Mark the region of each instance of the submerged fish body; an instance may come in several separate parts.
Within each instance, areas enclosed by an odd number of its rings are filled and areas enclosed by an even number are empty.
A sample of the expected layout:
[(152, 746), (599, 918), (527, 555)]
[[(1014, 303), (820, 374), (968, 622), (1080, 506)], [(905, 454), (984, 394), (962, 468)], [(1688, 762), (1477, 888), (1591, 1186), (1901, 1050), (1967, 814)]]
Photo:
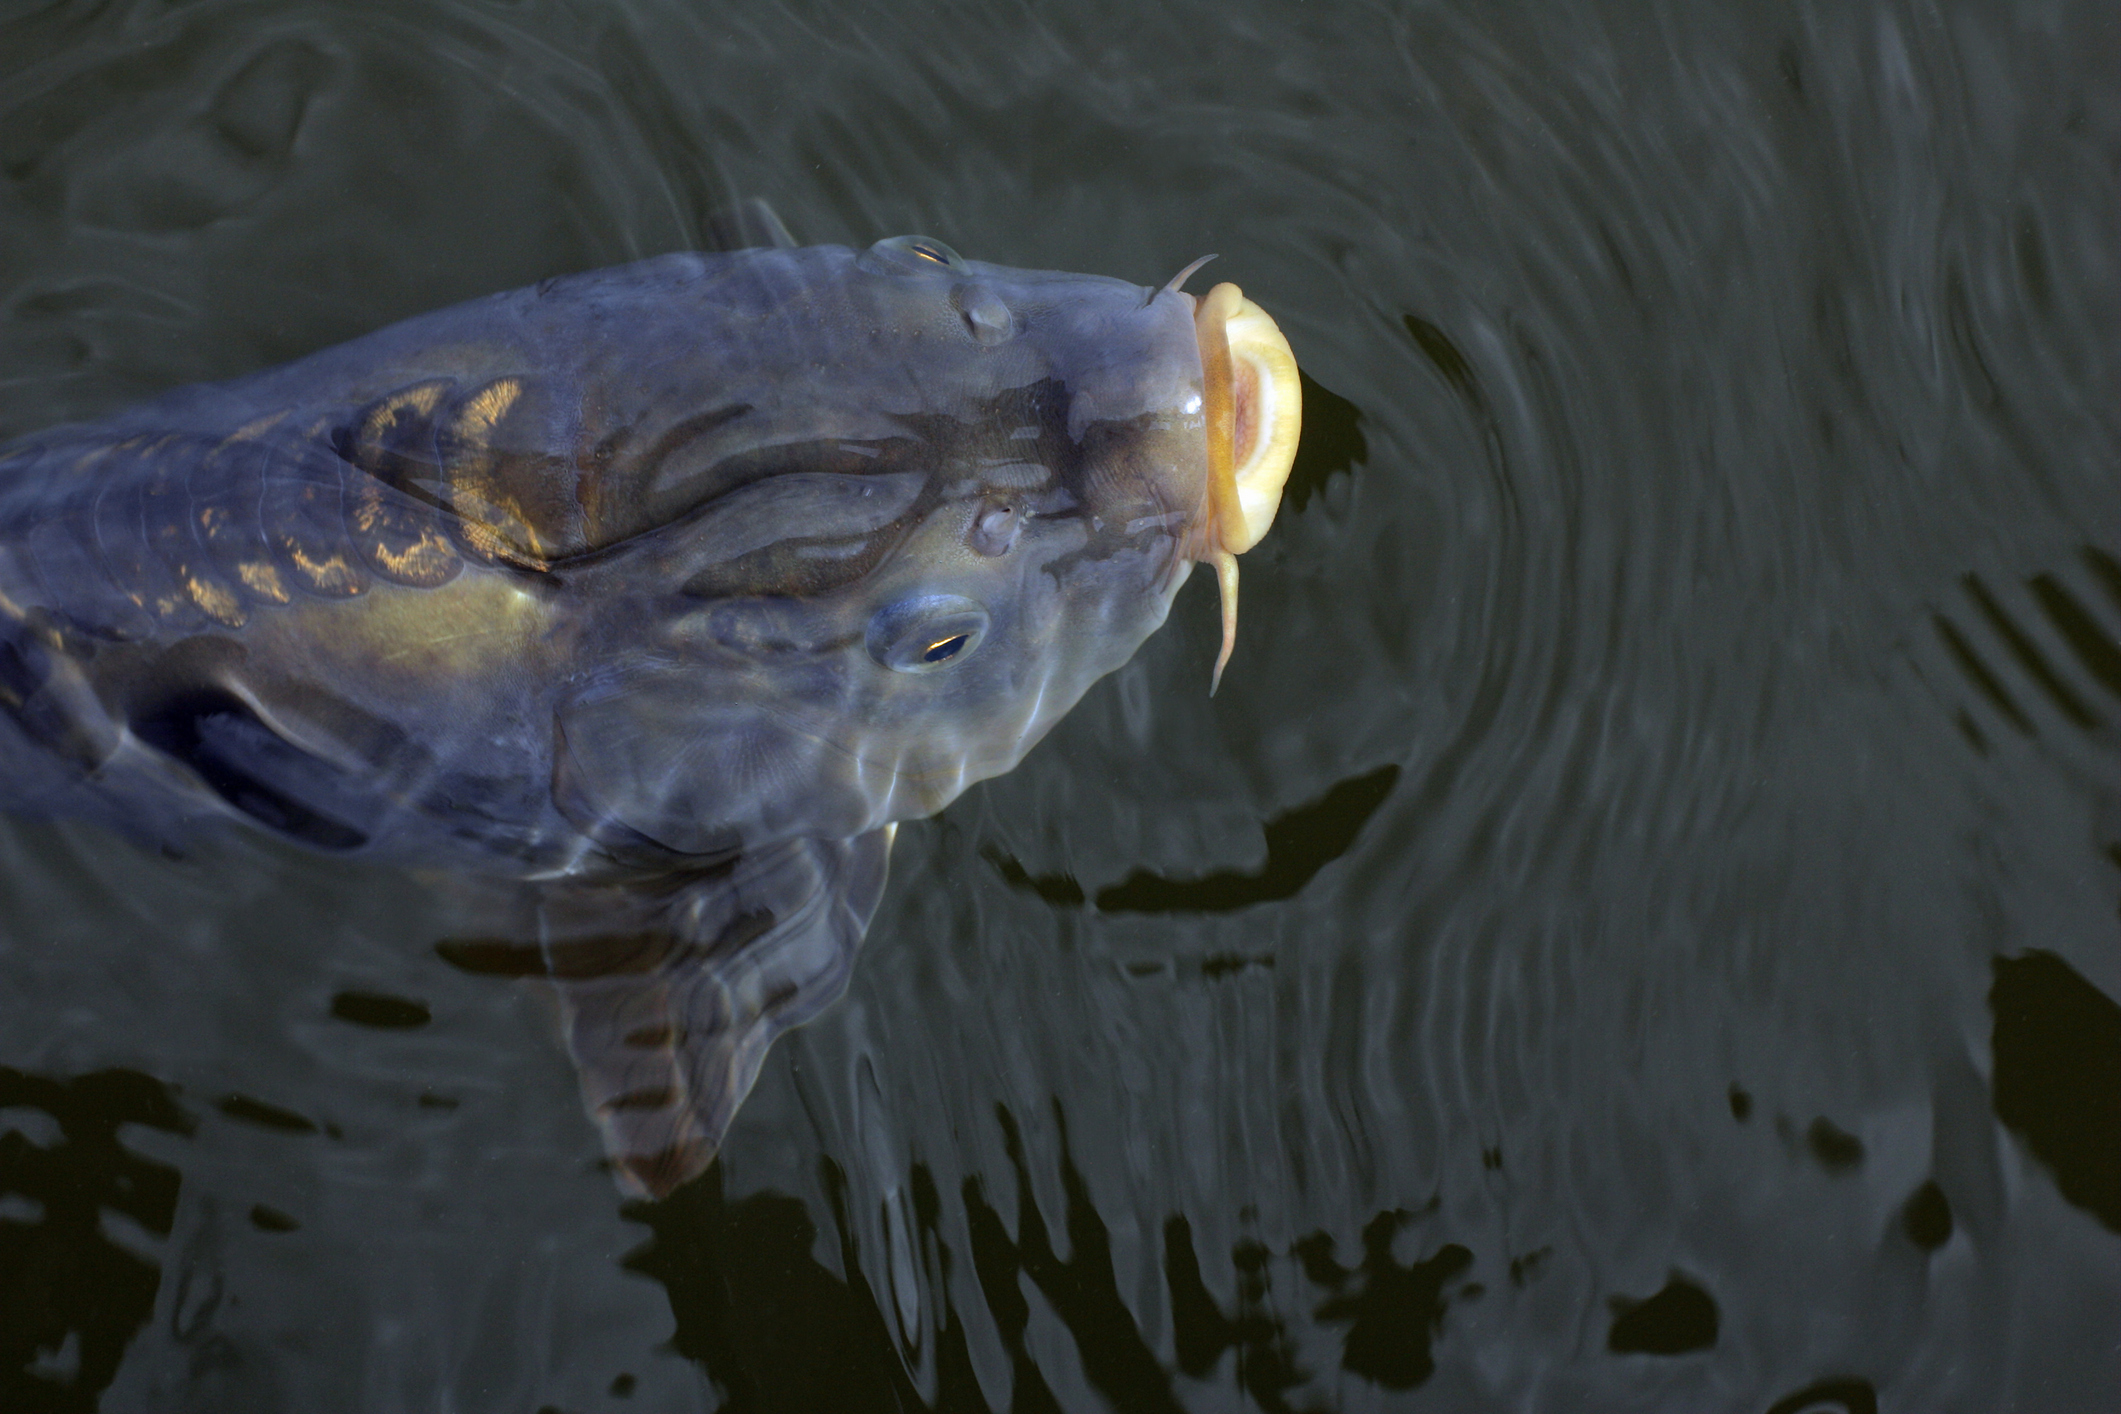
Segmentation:
[(233, 819), (313, 847), (522, 879), (528, 911), (511, 939), (561, 989), (572, 1051), (623, 1184), (659, 1194), (705, 1167), (772, 1038), (837, 997), (882, 886), (892, 824), (936, 811), (972, 782), (1008, 770), (1083, 694), (1154, 632), (1194, 560), (1216, 559), (1234, 597), (1234, 560), (1270, 519), (1295, 436), (1295, 369), (1272, 323), (1225, 285), (1204, 301), (1109, 279), (978, 265), (925, 238), (895, 238), (861, 252), (826, 246), (677, 256), (561, 279), (420, 317), (285, 366), (0, 447), (0, 806), (94, 817), (167, 842)]

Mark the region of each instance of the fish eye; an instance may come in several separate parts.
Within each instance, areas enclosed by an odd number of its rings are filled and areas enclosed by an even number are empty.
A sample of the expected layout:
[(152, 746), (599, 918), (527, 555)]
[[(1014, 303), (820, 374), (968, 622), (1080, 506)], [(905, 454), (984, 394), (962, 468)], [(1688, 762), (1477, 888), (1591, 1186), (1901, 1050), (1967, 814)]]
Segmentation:
[(950, 247), (934, 238), (917, 235), (906, 235), (879, 240), (862, 254), (857, 264), (873, 273), (923, 274), (945, 269), (965, 273), (969, 269), (962, 257)]
[(917, 673), (934, 671), (963, 660), (976, 650), (984, 636), (989, 621), (987, 611), (975, 601), (957, 595), (923, 595), (899, 601), (881, 610), (873, 619), (866, 634), (866, 646), (874, 661), (896, 672)]

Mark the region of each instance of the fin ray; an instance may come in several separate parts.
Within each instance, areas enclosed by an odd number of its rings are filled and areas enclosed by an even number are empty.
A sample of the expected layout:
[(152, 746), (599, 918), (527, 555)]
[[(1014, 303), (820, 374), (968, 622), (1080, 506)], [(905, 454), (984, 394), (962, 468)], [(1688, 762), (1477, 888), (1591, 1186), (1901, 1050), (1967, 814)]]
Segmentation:
[[(885, 828), (848, 840), (798, 839), (747, 853), (655, 899), (611, 888), (573, 886), (554, 890), (540, 904), (548, 973), (561, 994), (563, 1026), (589, 1112), (598, 1125), (622, 1188), (659, 1199), (708, 1168), (773, 1041), (785, 1030), (809, 1020), (840, 996), (883, 886), (891, 831)], [(620, 918), (635, 926), (609, 927)]]

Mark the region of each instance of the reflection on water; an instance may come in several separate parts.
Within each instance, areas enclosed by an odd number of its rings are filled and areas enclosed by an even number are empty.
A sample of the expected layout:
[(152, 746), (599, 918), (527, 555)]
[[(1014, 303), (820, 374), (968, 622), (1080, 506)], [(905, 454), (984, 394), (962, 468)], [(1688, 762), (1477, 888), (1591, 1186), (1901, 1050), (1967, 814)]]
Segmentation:
[(437, 882), (228, 841), (170, 860), (78, 826), (0, 825), (0, 1408), (44, 1409), (1121, 1410), (2108, 1408), (2121, 1388), (2110, 1322), (2121, 1288), (2121, 434), (2121, 218), (2111, 5), (1599, 8), (1587, 5), (1082, 5), (890, 15), (829, 2), (122, 0), (0, 10), (0, 436), (107, 411), (169, 384), (248, 371), (453, 300), (701, 242), (731, 196), (763, 195), (809, 241), (927, 230), (977, 258), (1158, 281), (1204, 251), (1278, 319), (1305, 367), (1306, 435), (1279, 524), (1245, 564), (1243, 633), (1220, 693), (1201, 692), (1220, 626), (1204, 586), (1020, 768), (900, 834), (890, 889), (844, 1002), (775, 1053), (714, 1171), (661, 1205), (621, 1204), (582, 1114), (549, 1008), (505, 951), (438, 942), (494, 936), (478, 901)]

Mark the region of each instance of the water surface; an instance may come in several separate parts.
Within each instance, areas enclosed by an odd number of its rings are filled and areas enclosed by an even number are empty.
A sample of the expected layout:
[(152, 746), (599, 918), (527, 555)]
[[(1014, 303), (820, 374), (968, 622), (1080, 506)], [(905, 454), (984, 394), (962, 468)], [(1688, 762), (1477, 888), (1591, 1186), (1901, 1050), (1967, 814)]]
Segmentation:
[(178, 382), (240, 374), (456, 299), (700, 243), (716, 206), (762, 195), (806, 241), (929, 232), (977, 259), (1160, 281), (1204, 251), (1281, 321), (1309, 377), (1306, 438), (1280, 523), (1245, 563), (1242, 640), (1220, 694), (1204, 695), (1218, 629), (1210, 584), (1017, 770), (900, 833), (891, 886), (846, 1000), (775, 1050), (714, 1171), (662, 1205), (620, 1201), (538, 992), (452, 969), (433, 947), (477, 913), (439, 884), (231, 838), (170, 860), (80, 826), (0, 825), (0, 1406), (26, 1410), (2096, 1410), (2121, 1399), (2121, 631), (2121, 24), (2109, 5), (1081, 4), (1022, 6), (196, 2), (0, 4), (0, 436), (103, 413)]

